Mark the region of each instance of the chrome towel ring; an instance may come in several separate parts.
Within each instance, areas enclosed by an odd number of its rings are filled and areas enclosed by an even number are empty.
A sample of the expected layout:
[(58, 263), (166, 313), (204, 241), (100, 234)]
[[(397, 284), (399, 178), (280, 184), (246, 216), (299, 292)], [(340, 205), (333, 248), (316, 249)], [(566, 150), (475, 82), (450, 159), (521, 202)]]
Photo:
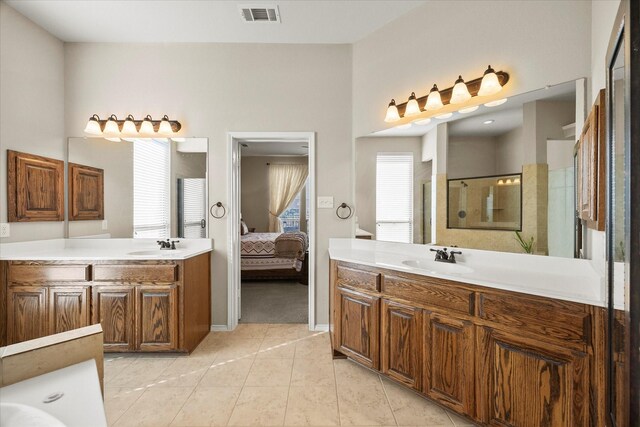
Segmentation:
[[(352, 210), (350, 206), (343, 202), (343, 203), (340, 204), (336, 210), (336, 214), (338, 217), (339, 218), (344, 220), (350, 218), (352, 214)], [(347, 216), (341, 216), (340, 213), (340, 209), (348, 209), (348, 213)]]
[[(210, 207), (210, 213), (214, 218), (219, 219), (223, 218), (226, 214), (226, 209), (220, 201)], [(218, 209), (213, 210), (215, 209), (213, 208), (222, 208), (222, 215), (216, 215), (217, 212), (218, 214)]]

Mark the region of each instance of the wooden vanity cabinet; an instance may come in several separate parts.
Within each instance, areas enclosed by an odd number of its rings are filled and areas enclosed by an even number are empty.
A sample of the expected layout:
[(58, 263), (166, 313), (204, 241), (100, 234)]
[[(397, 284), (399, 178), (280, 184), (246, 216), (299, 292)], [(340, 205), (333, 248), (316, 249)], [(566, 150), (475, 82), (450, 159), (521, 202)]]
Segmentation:
[(440, 404), (485, 426), (569, 427), (599, 425), (605, 419), (598, 385), (604, 358), (603, 332), (597, 329), (603, 309), (587, 305), (505, 291), (338, 261), (330, 261), (330, 332), (335, 356), (344, 355), (418, 392)]
[(6, 316), (0, 313), (0, 345), (12, 344), (97, 323), (102, 324), (105, 352), (191, 352), (210, 331), (210, 254), (206, 253), (185, 260), (169, 261), (92, 261), (81, 263), (67, 263), (40, 261), (2, 261), (2, 306), (6, 308)]

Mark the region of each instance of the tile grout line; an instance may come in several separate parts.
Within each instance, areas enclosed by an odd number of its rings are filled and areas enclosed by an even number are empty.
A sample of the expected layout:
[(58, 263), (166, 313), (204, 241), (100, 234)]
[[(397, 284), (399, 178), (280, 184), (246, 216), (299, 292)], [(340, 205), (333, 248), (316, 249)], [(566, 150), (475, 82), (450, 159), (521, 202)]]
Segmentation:
[[(338, 413), (338, 421), (339, 425), (342, 425), (342, 419), (340, 407), (340, 401), (338, 393), (338, 384), (336, 372), (335, 367), (335, 360), (337, 359), (333, 359), (333, 353), (332, 356), (332, 366), (334, 377), (334, 383)], [(333, 347), (332, 350), (333, 352)]]
[(378, 378), (382, 388), (384, 394), (390, 409), (395, 422), (396, 426), (400, 426), (397, 420), (395, 412), (388, 396), (386, 388), (382, 380), (382, 378), (378, 373)]

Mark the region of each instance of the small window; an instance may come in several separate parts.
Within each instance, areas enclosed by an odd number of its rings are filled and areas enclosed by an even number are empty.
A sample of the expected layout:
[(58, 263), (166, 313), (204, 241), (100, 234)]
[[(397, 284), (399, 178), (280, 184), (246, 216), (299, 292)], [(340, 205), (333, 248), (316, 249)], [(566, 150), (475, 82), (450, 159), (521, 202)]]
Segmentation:
[(377, 157), (376, 180), (376, 240), (413, 243), (413, 153), (378, 153)]
[(134, 238), (170, 238), (170, 148), (168, 140), (137, 140), (133, 141), (134, 191)]
[(301, 199), (301, 195), (305, 192), (306, 206), (306, 213), (305, 220), (308, 226), (309, 210), (309, 193), (307, 189), (308, 180), (307, 182), (301, 191), (297, 194), (295, 198), (284, 212), (280, 216), (282, 223), (284, 232), (289, 232), (300, 231), (300, 219)]

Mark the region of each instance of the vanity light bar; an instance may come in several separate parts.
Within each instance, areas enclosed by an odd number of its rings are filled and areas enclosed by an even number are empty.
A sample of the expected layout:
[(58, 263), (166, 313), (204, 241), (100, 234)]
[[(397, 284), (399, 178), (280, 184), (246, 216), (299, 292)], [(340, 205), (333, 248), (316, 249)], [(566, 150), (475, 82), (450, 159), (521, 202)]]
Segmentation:
[[(509, 80), (509, 73), (502, 71), (496, 71), (489, 66), (483, 76), (466, 82), (459, 76), (454, 85), (440, 91), (435, 84), (430, 92), (423, 96), (416, 98), (413, 91), (407, 102), (400, 104), (396, 104), (394, 100), (388, 105), (387, 114), (385, 118), (385, 122), (392, 122), (397, 121), (404, 117), (416, 116), (416, 101), (420, 112), (428, 111), (433, 112), (447, 105), (464, 103), (473, 98), (479, 96), (488, 96), (499, 92), (502, 88)], [(430, 95), (431, 101), (427, 102)]]
[(130, 136), (134, 136), (138, 134), (148, 134), (171, 135), (178, 132), (182, 127), (180, 122), (176, 120), (172, 120), (165, 114), (161, 120), (155, 120), (148, 114), (144, 119), (140, 120), (135, 119), (132, 115), (128, 115), (124, 120), (119, 119), (115, 114), (110, 115), (107, 120), (101, 119), (96, 113), (90, 117), (84, 130), (85, 133), (94, 136), (99, 136), (108, 135), (109, 137)]

